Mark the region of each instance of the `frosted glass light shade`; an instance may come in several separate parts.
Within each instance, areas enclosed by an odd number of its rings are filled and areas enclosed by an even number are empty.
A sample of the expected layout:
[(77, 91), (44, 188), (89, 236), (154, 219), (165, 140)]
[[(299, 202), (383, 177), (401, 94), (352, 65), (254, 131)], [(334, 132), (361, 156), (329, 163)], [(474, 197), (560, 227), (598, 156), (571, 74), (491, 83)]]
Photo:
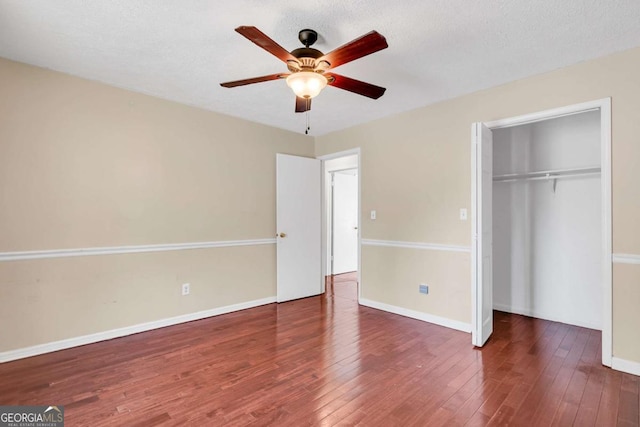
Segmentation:
[(327, 84), (327, 78), (319, 73), (308, 71), (301, 71), (289, 75), (286, 79), (287, 84), (299, 98), (312, 98), (318, 95)]

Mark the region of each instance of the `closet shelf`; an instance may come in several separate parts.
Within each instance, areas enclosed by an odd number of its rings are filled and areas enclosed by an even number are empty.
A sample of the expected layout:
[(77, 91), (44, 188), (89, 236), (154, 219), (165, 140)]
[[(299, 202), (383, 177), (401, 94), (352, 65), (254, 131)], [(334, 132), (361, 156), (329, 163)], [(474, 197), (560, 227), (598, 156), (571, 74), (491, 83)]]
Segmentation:
[(510, 182), (524, 180), (555, 180), (560, 178), (564, 178), (587, 175), (601, 174), (601, 167), (584, 167), (582, 168), (562, 169), (530, 172), (510, 174), (497, 175), (493, 177), (493, 182)]

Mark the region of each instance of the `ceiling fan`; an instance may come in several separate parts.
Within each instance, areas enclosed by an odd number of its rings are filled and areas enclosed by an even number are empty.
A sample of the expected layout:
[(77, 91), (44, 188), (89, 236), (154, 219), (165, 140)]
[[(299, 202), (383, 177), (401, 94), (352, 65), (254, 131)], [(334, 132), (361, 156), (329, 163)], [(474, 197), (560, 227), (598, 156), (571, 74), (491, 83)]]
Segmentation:
[(381, 97), (387, 89), (378, 86), (333, 73), (328, 71), (339, 66), (373, 53), (388, 47), (386, 39), (376, 31), (372, 31), (326, 54), (314, 48), (310, 47), (317, 41), (318, 35), (316, 31), (309, 29), (300, 30), (298, 39), (305, 46), (289, 52), (255, 27), (251, 26), (240, 26), (234, 30), (285, 63), (290, 73), (279, 73), (258, 77), (222, 83), (221, 86), (229, 88), (279, 79), (286, 79), (287, 84), (296, 95), (295, 112), (299, 113), (311, 110), (311, 98), (317, 96), (325, 86), (329, 85), (374, 99)]

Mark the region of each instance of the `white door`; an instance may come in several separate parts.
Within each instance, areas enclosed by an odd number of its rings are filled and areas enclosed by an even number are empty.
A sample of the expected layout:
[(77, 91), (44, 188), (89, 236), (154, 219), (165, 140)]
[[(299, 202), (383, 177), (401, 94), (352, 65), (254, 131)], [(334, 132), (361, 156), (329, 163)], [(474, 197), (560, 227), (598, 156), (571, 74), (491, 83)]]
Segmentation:
[(357, 271), (358, 233), (358, 178), (356, 170), (333, 172), (333, 197), (332, 201), (333, 215), (333, 238), (332, 242), (333, 246), (333, 268), (332, 274), (339, 274), (349, 272)]
[(472, 201), (474, 216), (472, 225), (474, 241), (472, 245), (472, 272), (473, 316), (472, 341), (474, 345), (479, 347), (483, 346), (493, 331), (493, 294), (492, 263), (492, 202), (493, 174), (492, 131), (481, 123), (474, 123), (472, 131), (473, 144), (472, 149), (473, 156), (472, 162), (474, 182), (472, 189)]
[(281, 154), (276, 155), (277, 195), (277, 301), (281, 302), (320, 294), (322, 290), (321, 263), (321, 164), (320, 160)]

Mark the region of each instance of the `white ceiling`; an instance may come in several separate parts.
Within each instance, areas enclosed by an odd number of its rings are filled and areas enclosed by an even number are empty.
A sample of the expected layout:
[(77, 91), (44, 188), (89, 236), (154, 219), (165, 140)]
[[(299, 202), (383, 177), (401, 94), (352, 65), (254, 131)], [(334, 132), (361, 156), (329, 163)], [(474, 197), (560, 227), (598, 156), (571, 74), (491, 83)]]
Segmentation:
[(319, 135), (543, 72), (640, 45), (640, 0), (415, 0), (392, 2), (385, 0), (264, 1), (258, 0), (209, 1), (197, 0), (0, 0), (0, 56), (7, 58), (289, 130), (304, 132), (305, 114), (294, 114), (294, 95), (282, 80), (229, 89), (218, 86), (222, 82), (287, 71), (284, 64), (234, 31), (240, 25), (256, 26), (289, 51), (301, 46), (296, 36), (301, 28), (313, 28), (321, 35), (314, 47), (325, 53), (373, 29), (386, 36), (389, 48), (335, 69), (337, 73), (388, 88), (386, 94), (376, 101), (328, 86), (314, 101), (310, 117), (311, 134)]

